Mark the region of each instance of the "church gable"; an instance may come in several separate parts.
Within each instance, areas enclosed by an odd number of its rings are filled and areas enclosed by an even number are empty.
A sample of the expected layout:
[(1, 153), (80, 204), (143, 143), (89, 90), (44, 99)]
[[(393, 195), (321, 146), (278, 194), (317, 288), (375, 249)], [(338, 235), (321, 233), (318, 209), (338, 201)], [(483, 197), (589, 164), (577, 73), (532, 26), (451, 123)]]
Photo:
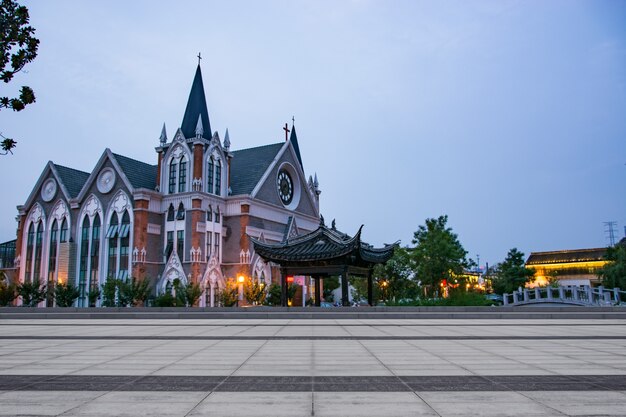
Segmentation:
[(230, 186), (232, 195), (250, 195), (258, 185), (284, 145), (284, 143), (276, 143), (268, 145), (252, 148), (240, 150), (232, 152), (233, 156), (231, 163), (231, 177)]
[[(252, 197), (293, 211), (312, 216), (317, 217), (317, 211), (303, 172), (292, 145), (290, 142), (286, 142), (282, 151), (279, 156), (272, 164), (252, 193)], [(280, 192), (278, 188), (278, 178), (281, 172), (286, 172), (291, 179), (293, 190), (293, 196), (291, 199), (281, 200)]]
[(51, 161), (49, 161), (39, 178), (27, 200), (24, 206), (28, 209), (38, 200), (47, 205), (46, 203), (52, 203), (61, 197), (67, 202), (78, 195), (89, 175), (88, 173), (58, 165), (56, 165)]

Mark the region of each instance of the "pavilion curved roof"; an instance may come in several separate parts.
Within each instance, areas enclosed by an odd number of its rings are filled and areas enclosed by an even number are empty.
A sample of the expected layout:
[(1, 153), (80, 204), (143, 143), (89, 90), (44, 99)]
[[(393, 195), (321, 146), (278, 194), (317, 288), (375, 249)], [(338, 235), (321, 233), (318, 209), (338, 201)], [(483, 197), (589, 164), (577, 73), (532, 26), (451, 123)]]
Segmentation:
[(381, 248), (375, 248), (361, 240), (362, 225), (353, 238), (333, 228), (329, 228), (322, 223), (317, 229), (309, 233), (291, 238), (283, 242), (275, 244), (265, 243), (251, 237), (255, 252), (265, 260), (278, 263), (297, 262), (326, 261), (351, 256), (351, 264), (360, 261), (376, 264), (386, 262), (393, 254), (394, 249), (398, 246), (398, 242)]

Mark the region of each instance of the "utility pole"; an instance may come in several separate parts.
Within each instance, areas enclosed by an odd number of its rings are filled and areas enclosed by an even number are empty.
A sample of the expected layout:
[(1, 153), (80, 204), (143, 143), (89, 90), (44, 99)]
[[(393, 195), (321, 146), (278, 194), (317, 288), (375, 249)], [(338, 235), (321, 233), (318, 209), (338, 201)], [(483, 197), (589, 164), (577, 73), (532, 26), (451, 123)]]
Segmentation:
[(609, 241), (610, 246), (614, 246), (615, 244), (615, 230), (617, 226), (617, 222), (615, 221), (606, 221), (608, 222), (603, 222), (603, 223), (605, 227), (605, 234), (606, 234)]

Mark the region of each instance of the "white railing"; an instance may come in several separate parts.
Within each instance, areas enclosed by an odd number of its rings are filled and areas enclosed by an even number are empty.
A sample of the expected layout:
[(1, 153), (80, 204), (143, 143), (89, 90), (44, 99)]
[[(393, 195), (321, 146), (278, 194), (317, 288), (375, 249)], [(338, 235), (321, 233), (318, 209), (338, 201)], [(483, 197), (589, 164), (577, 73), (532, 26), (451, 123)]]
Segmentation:
[(622, 299), (626, 301), (626, 292), (619, 288), (607, 289), (602, 286), (594, 288), (587, 285), (583, 286), (536, 287), (532, 289), (524, 288), (520, 288), (511, 294), (503, 294), (503, 305), (521, 305), (547, 303), (564, 304), (588, 306), (610, 306), (622, 303)]

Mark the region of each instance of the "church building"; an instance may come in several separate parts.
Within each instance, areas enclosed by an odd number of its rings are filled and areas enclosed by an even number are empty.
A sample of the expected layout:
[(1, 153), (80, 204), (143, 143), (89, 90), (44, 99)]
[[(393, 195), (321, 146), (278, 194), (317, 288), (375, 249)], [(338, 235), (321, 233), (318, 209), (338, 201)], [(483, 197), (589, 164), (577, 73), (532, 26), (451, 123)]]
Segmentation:
[[(212, 130), (206, 102), (200, 65), (198, 65), (180, 127), (169, 139), (164, 124), (156, 147), (155, 164), (139, 161), (105, 149), (91, 172), (85, 172), (51, 162), (47, 163), (26, 202), (18, 207), (19, 219), (15, 256), (16, 277), (23, 283), (37, 279), (48, 284), (69, 282), (81, 290), (75, 306), (89, 306), (89, 293), (102, 286), (109, 276), (124, 280), (131, 278), (150, 279), (154, 295), (163, 293), (177, 278), (183, 283), (198, 282), (203, 291), (199, 306), (215, 306), (216, 296), (229, 279), (241, 276), (268, 284), (281, 281), (277, 266), (264, 260), (255, 253), (250, 238), (270, 244), (283, 242), (292, 237), (315, 230), (320, 223), (319, 198), (321, 192), (316, 176), (306, 179), (295, 128), (285, 125), (285, 140), (248, 149), (232, 150), (228, 129), (223, 136)], [(53, 299), (41, 303), (53, 307)]]

